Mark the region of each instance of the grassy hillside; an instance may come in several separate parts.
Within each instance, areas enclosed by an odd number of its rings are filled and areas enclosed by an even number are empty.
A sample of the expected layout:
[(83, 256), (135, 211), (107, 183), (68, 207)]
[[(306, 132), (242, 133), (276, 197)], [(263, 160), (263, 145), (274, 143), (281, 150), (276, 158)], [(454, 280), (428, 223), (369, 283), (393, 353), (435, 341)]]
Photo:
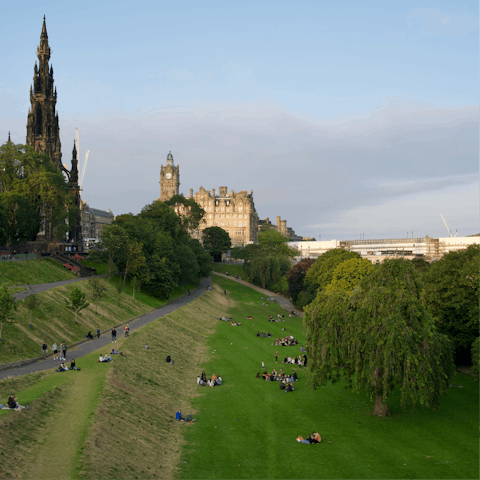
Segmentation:
[(4, 261), (0, 263), (0, 285), (22, 285), (48, 283), (77, 277), (57, 262), (51, 259), (43, 259), (24, 261)]
[(101, 280), (106, 289), (105, 296), (95, 304), (91, 302), (89, 306), (78, 315), (76, 324), (74, 314), (66, 305), (71, 290), (78, 287), (87, 295), (87, 300), (91, 301), (92, 295), (87, 281), (78, 282), (74, 284), (56, 288), (43, 293), (37, 294), (38, 306), (32, 312), (32, 328), (30, 328), (30, 311), (25, 307), (24, 302), (18, 302), (19, 308), (15, 315), (13, 323), (4, 323), (2, 331), (0, 346), (0, 364), (27, 358), (33, 358), (41, 355), (41, 344), (46, 340), (50, 351), (54, 340), (58, 344), (64, 341), (69, 345), (83, 339), (89, 331), (96, 332), (97, 328), (104, 330), (150, 311), (166, 303), (142, 293), (136, 293), (134, 302), (131, 290), (127, 287), (119, 297), (113, 283)]
[[(228, 279), (214, 277), (214, 288), (186, 306), (120, 340), (116, 347), (127, 354), (108, 365), (96, 363), (98, 352), (80, 359), (81, 372), (41, 373), (0, 382), (0, 401), (4, 402), (13, 389), (21, 402), (32, 405), (27, 412), (0, 411), (0, 471), (5, 479), (51, 478), (54, 471), (57, 478), (107, 479), (218, 478), (479, 478), (478, 426), (479, 386), (467, 375), (457, 374), (452, 383), (464, 388), (451, 388), (448, 396), (442, 396), (438, 412), (420, 408), (405, 412), (400, 409), (398, 391), (389, 400), (392, 417), (380, 418), (372, 415), (373, 404), (365, 393), (354, 394), (341, 383), (312, 390), (305, 383), (305, 372), (300, 369), (294, 392), (283, 393), (276, 382), (266, 382), (255, 377), (263, 360), (269, 372), (274, 366), (291, 373), (293, 367), (275, 363), (274, 353), (278, 350), (280, 360), (287, 354), (298, 353), (298, 347), (273, 347), (270, 339), (255, 337), (258, 330), (270, 330), (274, 336), (291, 334), (303, 340), (302, 321), (297, 318), (285, 318), (285, 323), (269, 323), (266, 315), (281, 312), (277, 304), (262, 307), (259, 293)], [(203, 368), (209, 377), (214, 372), (223, 378), (224, 386), (214, 388), (197, 386), (194, 380)], [(303, 445), (294, 440), (299, 435), (304, 436), (317, 429), (324, 440), (320, 445)], [(194, 414), (194, 424), (176, 423), (174, 416), (176, 410)], [(226, 313), (244, 325), (236, 328), (213, 318)], [(166, 354), (171, 355), (177, 365), (165, 364)], [(253, 320), (246, 321), (246, 315), (253, 315)], [(144, 350), (147, 342), (152, 350)]]
[[(190, 398), (197, 395), (196, 377), (202, 364), (209, 357), (204, 341), (213, 331), (217, 323), (213, 316), (226, 314), (228, 299), (216, 292), (208, 292), (185, 307), (135, 332), (127, 339), (120, 339), (115, 347), (126, 353), (125, 357), (115, 356), (112, 364), (96, 364), (99, 351), (76, 361), (81, 372), (55, 373), (51, 371), (0, 381), (0, 402), (5, 403), (9, 394), (14, 390), (22, 404), (29, 404), (29, 411), (20, 413), (0, 410), (0, 471), (5, 479), (51, 479), (54, 471), (57, 478), (107, 479), (152, 478), (174, 478), (180, 458), (184, 431), (193, 425), (176, 422), (174, 418), (175, 411), (190, 412)], [(178, 363), (174, 365), (164, 363), (167, 353)], [(152, 351), (145, 350), (144, 346), (148, 342)]]

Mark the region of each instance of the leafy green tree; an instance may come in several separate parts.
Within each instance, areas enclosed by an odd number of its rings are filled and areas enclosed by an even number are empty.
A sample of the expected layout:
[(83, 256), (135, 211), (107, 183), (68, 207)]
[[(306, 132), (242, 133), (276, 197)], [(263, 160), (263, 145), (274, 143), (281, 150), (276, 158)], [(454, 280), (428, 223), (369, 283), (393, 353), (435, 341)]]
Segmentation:
[(179, 217), (184, 228), (188, 231), (192, 231), (197, 230), (205, 214), (205, 210), (197, 204), (193, 198), (187, 198), (182, 195), (175, 195), (164, 203), (169, 206), (174, 206), (177, 210), (177, 214)]
[[(27, 204), (39, 215), (42, 210), (46, 220), (53, 230), (55, 235), (61, 237), (65, 236), (66, 232), (72, 229), (76, 221), (79, 211), (74, 204), (69, 186), (62, 173), (57, 170), (47, 155), (39, 154), (33, 148), (8, 142), (0, 147), (0, 191), (3, 196), (17, 195), (25, 199), (21, 208), (25, 209)], [(10, 209), (8, 217), (10, 224), (17, 224), (22, 221), (11, 217), (18, 211)], [(38, 233), (40, 226), (37, 216), (33, 215), (31, 224), (38, 228), (33, 237)], [(11, 197), (8, 202), (12, 203)]]
[(15, 249), (19, 243), (33, 239), (40, 229), (41, 221), (41, 216), (36, 206), (29, 201), (30, 200), (17, 193), (8, 193), (6, 194), (0, 194), (0, 201), (3, 206), (7, 216), (7, 227), (6, 231), (7, 237), (12, 249)]
[(202, 240), (204, 249), (211, 255), (220, 255), (231, 247), (231, 240), (228, 232), (220, 227), (216, 226), (212, 226), (207, 228), (203, 230), (203, 235)]
[(124, 268), (126, 261), (126, 247), (129, 243), (129, 238), (124, 228), (117, 224), (112, 224), (104, 227), (101, 232), (102, 244), (106, 251), (107, 265), (115, 265), (118, 270)]
[(361, 258), (359, 254), (355, 252), (351, 252), (343, 249), (337, 248), (339, 249), (333, 249), (321, 255), (315, 262), (308, 271), (306, 275), (305, 280), (308, 284), (315, 285), (318, 290), (324, 290), (328, 284), (330, 284), (333, 278), (333, 271), (338, 265), (347, 260), (354, 258)]
[(2, 198), (0, 194), (0, 246), (2, 246), (6, 244), (8, 240), (8, 219), (6, 209), (2, 202)]
[(421, 276), (429, 270), (431, 266), (432, 265), (423, 258), (419, 257), (411, 260), (412, 264), (414, 267), (418, 275)]
[(337, 265), (333, 271), (331, 283), (325, 287), (325, 293), (336, 292), (343, 292), (349, 294), (357, 287), (363, 278), (373, 272), (374, 267), (370, 261), (366, 259), (356, 258), (352, 258)]
[(29, 311), (30, 313), (30, 328), (32, 325), (32, 317), (33, 311), (37, 308), (38, 304), (39, 304), (37, 295), (28, 295), (23, 301), (24, 304)]
[(473, 341), (471, 353), (472, 357), (472, 374), (475, 378), (477, 382), (479, 379), (479, 368), (480, 356), (479, 345), (480, 339), (478, 336), (474, 342)]
[(77, 316), (82, 313), (80, 312), (84, 309), (89, 306), (89, 302), (86, 300), (86, 296), (77, 286), (71, 290), (68, 300), (67, 299), (66, 303), (67, 308), (71, 310), (75, 313), (75, 321), (77, 324)]
[(207, 277), (211, 275), (212, 269), (212, 259), (210, 255), (206, 253), (199, 241), (195, 239), (191, 239), (189, 243), (190, 249), (194, 252), (199, 268), (199, 273), (200, 277)]
[(335, 382), (343, 378), (355, 391), (366, 389), (375, 401), (374, 413), (384, 417), (388, 412), (387, 400), (393, 388), (398, 387), (401, 391), (401, 404), (404, 409), (409, 404), (413, 408), (417, 403), (435, 409), (439, 406), (440, 391), (447, 393), (450, 379), (455, 372), (450, 341), (436, 330), (433, 318), (427, 311), (421, 299), (421, 284), (411, 263), (403, 259), (386, 261), (363, 279), (350, 296), (342, 292), (320, 292), (313, 303), (307, 307), (305, 320), (309, 357), (309, 380), (313, 387), (325, 385), (329, 381)]
[(312, 266), (315, 261), (314, 259), (304, 258), (295, 264), (287, 273), (288, 288), (288, 292), (293, 303), (296, 304), (299, 295), (302, 291), (304, 287), (304, 282), (307, 271)]
[(0, 289), (0, 322), (5, 322), (9, 320), (13, 322), (13, 312), (17, 310), (17, 305), (14, 298), (8, 291), (7, 286), (2, 286)]
[(98, 301), (102, 299), (104, 297), (106, 290), (99, 278), (93, 277), (91, 277), (88, 281), (89, 286), (91, 289), (92, 295), (92, 299), (95, 305), (96, 311), (95, 309), (96, 316), (98, 313)]
[(258, 256), (252, 259), (246, 270), (247, 273), (254, 283), (260, 284), (264, 290), (268, 286), (277, 282), (291, 267), (291, 262), (289, 257), (280, 255), (271, 255), (267, 256)]
[(258, 243), (262, 252), (269, 255), (278, 256), (283, 256), (293, 258), (299, 253), (298, 250), (288, 245), (288, 241), (286, 237), (285, 237), (275, 230), (269, 229), (265, 229), (259, 233), (258, 238)]
[(124, 289), (124, 284), (121, 280), (120, 278), (116, 283), (115, 281), (115, 288), (117, 292), (117, 302), (120, 303), (120, 299)]
[(187, 245), (179, 244), (175, 249), (175, 257), (177, 265), (180, 267), (180, 273), (178, 277), (178, 283), (180, 287), (186, 285), (191, 284), (195, 282), (199, 275), (199, 267), (194, 253)]
[(424, 285), (424, 292), (423, 297), (428, 310), (435, 319), (438, 330), (449, 337), (454, 347), (457, 364), (470, 365), (471, 361), (470, 353), (472, 343), (479, 335), (479, 262), (480, 246), (472, 245), (466, 250), (448, 253), (438, 261), (434, 262), (429, 270), (422, 278)]
[(126, 260), (124, 274), (124, 286), (126, 281), (127, 275), (130, 273), (134, 274), (138, 270), (146, 266), (146, 261), (145, 257), (142, 252), (143, 246), (142, 244), (134, 240), (130, 240), (125, 246), (126, 254)]

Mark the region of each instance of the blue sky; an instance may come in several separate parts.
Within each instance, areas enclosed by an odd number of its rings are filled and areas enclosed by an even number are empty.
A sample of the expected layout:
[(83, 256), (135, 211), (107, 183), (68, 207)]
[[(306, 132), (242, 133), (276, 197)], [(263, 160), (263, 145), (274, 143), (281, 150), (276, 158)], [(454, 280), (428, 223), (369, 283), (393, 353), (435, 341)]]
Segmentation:
[(119, 2), (109, 5), (98, 2), (26, 2), (3, 9), (0, 42), (0, 136), (11, 129), (14, 141), (23, 142), (30, 86), (43, 15), (46, 14), (61, 124), (64, 161), (68, 161), (76, 125), (81, 131), (81, 152), (91, 148), (83, 198), (98, 208), (111, 208), (115, 213), (136, 212), (158, 196), (158, 171), (171, 143), (175, 159), (181, 166), (182, 192), (226, 185), (237, 190), (253, 190), (260, 218), (282, 216), (299, 234), (319, 236), (317, 230), (324, 230), (323, 238), (348, 238), (366, 225), (365, 237), (398, 236), (408, 229), (432, 236), (446, 234), (439, 212), (462, 234), (478, 233), (478, 2), (247, 2)]

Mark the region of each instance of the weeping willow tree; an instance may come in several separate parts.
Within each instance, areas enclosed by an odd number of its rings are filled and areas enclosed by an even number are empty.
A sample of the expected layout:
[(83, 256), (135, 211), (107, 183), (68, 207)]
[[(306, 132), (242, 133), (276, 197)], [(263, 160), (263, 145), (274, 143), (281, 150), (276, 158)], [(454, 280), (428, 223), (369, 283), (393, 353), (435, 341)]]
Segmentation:
[(452, 349), (449, 339), (436, 331), (433, 318), (427, 311), (421, 300), (421, 284), (417, 281), (416, 273), (410, 262), (402, 259), (387, 261), (365, 277), (351, 295), (340, 292), (321, 292), (306, 310), (305, 323), (309, 353), (309, 382), (314, 388), (325, 385), (329, 381), (335, 383), (342, 378), (356, 391), (366, 389), (374, 402), (374, 413), (381, 416), (388, 415), (387, 399), (394, 387), (401, 388), (401, 405), (405, 409), (409, 404), (413, 409), (417, 403), (435, 409), (439, 406), (440, 392), (447, 392), (449, 381), (454, 372)]

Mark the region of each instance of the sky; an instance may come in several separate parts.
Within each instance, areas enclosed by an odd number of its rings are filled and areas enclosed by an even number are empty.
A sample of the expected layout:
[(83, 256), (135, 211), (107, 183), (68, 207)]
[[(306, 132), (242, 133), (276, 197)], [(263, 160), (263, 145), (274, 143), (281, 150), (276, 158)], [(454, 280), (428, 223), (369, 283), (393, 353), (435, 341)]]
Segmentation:
[(259, 219), (280, 217), (300, 235), (325, 240), (392, 238), (449, 236), (440, 215), (444, 216), (452, 230), (461, 236), (479, 233), (479, 6), (475, 1), (331, 2), (244, 1), (240, 2), (148, 1), (106, 3), (26, 0), (3, 8), (0, 36), (0, 143), (6, 141), (9, 130), (15, 143), (25, 143), (30, 88), (43, 19), (46, 15), (60, 122), (63, 162), (69, 166), (76, 126), (79, 130), (81, 161), (90, 149), (82, 196), (92, 208), (111, 209), (115, 215), (138, 212), (159, 197), (159, 171), (170, 149), (180, 168), (180, 192), (188, 196), (191, 188), (252, 190)]

